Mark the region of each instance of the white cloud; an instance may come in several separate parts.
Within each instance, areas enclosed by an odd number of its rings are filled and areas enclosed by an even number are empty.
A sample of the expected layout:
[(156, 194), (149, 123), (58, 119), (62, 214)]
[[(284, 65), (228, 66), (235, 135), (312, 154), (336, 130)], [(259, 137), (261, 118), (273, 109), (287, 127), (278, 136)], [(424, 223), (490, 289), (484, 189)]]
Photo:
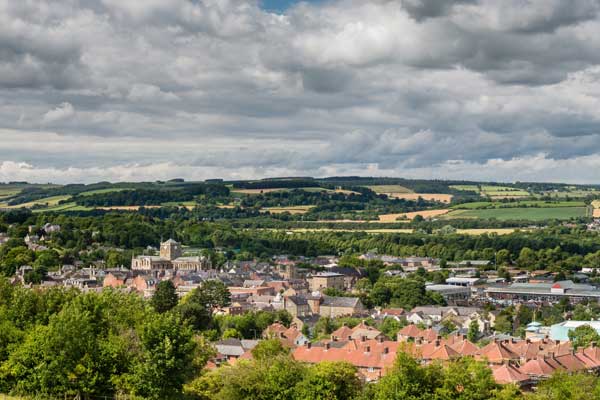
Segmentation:
[(50, 110), (43, 115), (42, 122), (44, 124), (50, 124), (61, 121), (65, 120), (71, 117), (75, 114), (75, 110), (71, 104), (67, 102), (63, 102), (59, 106), (55, 108)]

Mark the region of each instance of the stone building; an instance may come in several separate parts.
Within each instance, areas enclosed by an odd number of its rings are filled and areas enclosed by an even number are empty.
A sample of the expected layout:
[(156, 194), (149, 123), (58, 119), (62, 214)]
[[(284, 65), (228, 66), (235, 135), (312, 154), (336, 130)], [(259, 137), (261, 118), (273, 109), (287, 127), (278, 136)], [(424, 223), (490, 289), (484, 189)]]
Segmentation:
[(162, 271), (169, 270), (178, 271), (195, 272), (212, 269), (210, 262), (206, 257), (182, 257), (182, 251), (181, 244), (172, 239), (170, 239), (160, 244), (160, 256), (152, 256), (142, 255), (132, 258), (131, 269), (135, 271), (143, 271), (152, 272), (156, 274)]

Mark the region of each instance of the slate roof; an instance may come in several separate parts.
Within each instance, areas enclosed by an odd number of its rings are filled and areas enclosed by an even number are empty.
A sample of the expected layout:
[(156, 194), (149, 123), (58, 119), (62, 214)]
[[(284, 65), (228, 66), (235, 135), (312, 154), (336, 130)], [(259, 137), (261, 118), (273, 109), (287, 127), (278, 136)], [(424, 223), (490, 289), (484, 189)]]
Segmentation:
[(336, 297), (324, 296), (323, 299), (322, 306), (339, 307), (349, 308), (353, 308), (357, 306), (360, 300), (358, 297)]

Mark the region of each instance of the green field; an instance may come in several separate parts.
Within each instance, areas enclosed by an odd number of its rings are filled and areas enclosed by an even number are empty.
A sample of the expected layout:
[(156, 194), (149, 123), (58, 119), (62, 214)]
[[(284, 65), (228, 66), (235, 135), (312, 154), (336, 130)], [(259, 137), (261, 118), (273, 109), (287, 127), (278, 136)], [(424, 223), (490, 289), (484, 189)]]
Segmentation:
[(14, 187), (0, 187), (0, 198), (5, 198), (13, 196), (21, 192), (23, 190), (22, 189)]
[(463, 210), (455, 210), (443, 217), (447, 219), (466, 218), (509, 220), (526, 220), (537, 221), (549, 219), (558, 219), (563, 220), (573, 218), (586, 217), (586, 207), (555, 207), (535, 208), (531, 208), (507, 208)]
[(57, 204), (61, 201), (70, 199), (72, 197), (69, 195), (61, 195), (59, 196), (54, 196), (41, 199), (29, 202), (11, 206), (4, 204), (0, 203), (0, 207), (13, 208), (30, 208), (36, 205), (48, 205), (49, 207), (59, 205)]
[(462, 191), (469, 191), (478, 193), (481, 191), (480, 190), (478, 185), (450, 185), (452, 186), (448, 186), (452, 189)]
[(132, 189), (124, 188), (106, 188), (108, 189), (103, 189), (93, 190), (85, 192), (80, 193), (79, 196), (92, 196), (92, 195), (108, 193), (114, 192), (118, 192), (126, 190), (130, 190)]
[(375, 185), (371, 186), (366, 186), (370, 189), (377, 193), (413, 193), (413, 191), (407, 188), (400, 185)]
[(481, 188), (481, 194), (494, 197), (507, 196), (528, 196), (531, 194), (525, 190), (520, 189), (506, 186), (482, 185)]
[(34, 209), (32, 212), (35, 213), (52, 212), (65, 211), (88, 211), (94, 209), (92, 208), (78, 205), (74, 202), (68, 202), (70, 203), (59, 204), (47, 207), (47, 208)]
[(585, 203), (581, 201), (553, 201), (531, 200), (524, 200), (522, 201), (518, 201), (505, 203), (497, 201), (493, 202), (472, 202), (455, 205), (451, 208), (456, 210), (461, 209), (465, 209), (472, 210), (476, 209), (503, 208), (520, 208), (531, 207), (546, 208), (569, 207), (585, 207)]

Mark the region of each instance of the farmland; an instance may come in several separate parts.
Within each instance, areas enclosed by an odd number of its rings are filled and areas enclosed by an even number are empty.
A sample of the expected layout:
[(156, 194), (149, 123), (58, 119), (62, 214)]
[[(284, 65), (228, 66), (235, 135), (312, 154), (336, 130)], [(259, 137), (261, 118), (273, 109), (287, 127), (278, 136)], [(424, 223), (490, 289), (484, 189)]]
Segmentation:
[(448, 194), (444, 194), (422, 193), (384, 193), (392, 198), (395, 198), (409, 200), (417, 200), (420, 198), (430, 201), (435, 201), (445, 203), (450, 203), (454, 195)]
[(478, 185), (450, 185), (449, 187), (452, 189), (459, 191), (467, 191), (479, 193), (480, 191), (480, 189)]
[(286, 212), (293, 215), (296, 214), (303, 214), (307, 213), (310, 209), (314, 207), (315, 206), (292, 206), (288, 207), (269, 207), (262, 209), (262, 211), (271, 213), (272, 214), (279, 214), (286, 213)]
[(62, 201), (67, 200), (72, 197), (69, 195), (58, 195), (60, 196), (55, 196), (44, 198), (37, 200), (33, 201), (12, 206), (9, 206), (5, 204), (0, 204), (1, 207), (10, 208), (31, 208), (37, 206), (42, 206), (46, 205), (49, 207), (58, 205)]
[(400, 222), (403, 220), (413, 220), (418, 214), (424, 218), (431, 218), (446, 214), (450, 210), (446, 209), (441, 209), (439, 210), (426, 210), (413, 212), (394, 214), (385, 214), (379, 215), (379, 222), (389, 223), (392, 222)]
[(495, 219), (502, 220), (525, 220), (538, 221), (550, 219), (555, 219), (564, 220), (573, 218), (586, 217), (587, 207), (530, 207), (526, 208), (500, 208), (484, 209), (454, 210), (443, 217), (448, 219), (463, 218)]
[(373, 185), (371, 186), (366, 186), (370, 189), (379, 194), (390, 193), (414, 193), (413, 191), (403, 186), (399, 185)]
[(585, 207), (585, 203), (581, 201), (560, 201), (552, 200), (554, 201), (532, 200), (522, 200), (524, 201), (504, 202), (472, 202), (455, 205), (450, 208), (457, 209), (486, 209), (497, 208), (495, 209), (504, 208), (522, 208), (531, 207), (544, 208), (567, 207)]

